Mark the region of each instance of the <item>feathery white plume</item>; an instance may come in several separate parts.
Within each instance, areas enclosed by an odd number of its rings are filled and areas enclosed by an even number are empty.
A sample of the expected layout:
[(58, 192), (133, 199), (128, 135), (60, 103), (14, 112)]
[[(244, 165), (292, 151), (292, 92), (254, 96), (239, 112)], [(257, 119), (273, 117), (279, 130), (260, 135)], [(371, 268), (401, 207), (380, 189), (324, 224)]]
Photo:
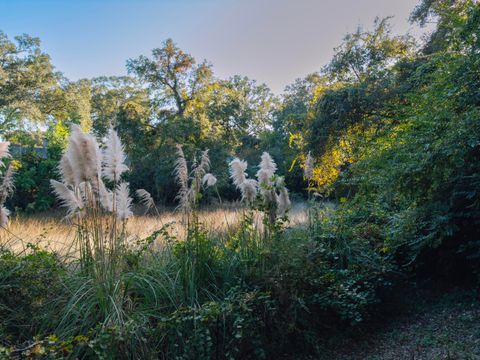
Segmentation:
[(116, 131), (111, 128), (110, 127), (106, 141), (106, 147), (103, 154), (103, 174), (108, 180), (118, 182), (122, 174), (129, 169), (124, 163), (126, 158), (124, 148)]
[(155, 207), (155, 204), (153, 199), (150, 193), (144, 189), (136, 189), (136, 194), (140, 202), (145, 208), (147, 213), (150, 209)]
[(269, 208), (273, 207), (277, 207), (278, 203), (278, 196), (274, 187), (275, 186), (274, 177), (277, 167), (274, 161), (268, 152), (264, 152), (261, 157), (261, 161), (259, 165), (259, 169), (256, 175), (258, 180), (259, 185), (259, 189), (265, 203)]
[(247, 179), (237, 187), (240, 189), (242, 196), (242, 200), (247, 202), (249, 204), (253, 203), (255, 201), (257, 194), (257, 183), (258, 182), (253, 179)]
[(257, 173), (257, 177), (260, 183), (264, 183), (269, 184), (270, 180), (274, 175), (277, 169), (277, 165), (276, 164), (268, 152), (263, 152), (263, 153), (261, 157), (261, 161), (259, 165), (259, 169)]
[(310, 152), (308, 152), (308, 154), (305, 160), (303, 168), (304, 172), (304, 178), (307, 180), (312, 180), (314, 175), (314, 170), (315, 162), (313, 157), (312, 157)]
[(284, 187), (280, 189), (280, 193), (277, 199), (278, 203), (278, 212), (282, 217), (289, 210), (291, 206), (291, 202), (289, 198), (289, 194), (287, 188)]
[(250, 204), (254, 201), (257, 195), (257, 188), (258, 184), (255, 180), (246, 178), (248, 177), (246, 170), (248, 166), (247, 162), (236, 158), (231, 161), (229, 165), (230, 169), (230, 177), (233, 181), (234, 185), (239, 189), (242, 195), (242, 200)]
[(89, 182), (84, 181), (79, 184), (77, 189), (75, 190), (79, 190), (81, 195), (84, 202), (84, 203), (88, 203), (91, 199), (93, 202), (94, 196), (93, 198), (94, 195), (91, 183)]
[(13, 194), (14, 189), (14, 185), (13, 178), (14, 174), (12, 165), (10, 164), (7, 169), (5, 173), (2, 181), (0, 185), (0, 206), (4, 204), (7, 198), (12, 194)]
[[(14, 174), (12, 165), (10, 164), (4, 174), (2, 181), (0, 185), (0, 226), (5, 227), (8, 223), (10, 212), (7, 208), (3, 206), (7, 198), (12, 194), (14, 189), (13, 176)], [(9, 151), (10, 142), (0, 142), (0, 167), (4, 166), (2, 159), (11, 157)]]
[(209, 187), (213, 186), (216, 184), (217, 180), (215, 176), (210, 173), (206, 173), (208, 174), (205, 174), (202, 180), (202, 184), (205, 185), (205, 184)]
[(208, 154), (209, 150), (207, 149), (202, 153), (201, 162), (197, 165), (195, 160), (192, 169), (193, 167), (194, 178), (191, 184), (190, 189), (188, 196), (188, 199), (191, 205), (194, 203), (197, 197), (197, 195), (201, 190), (201, 186), (203, 182), (205, 176), (210, 168), (210, 160)]
[(203, 177), (209, 170), (210, 168), (210, 164), (209, 151), (208, 149), (204, 151), (203, 151), (200, 163), (197, 167), (196, 169), (198, 169), (199, 173), (198, 172), (199, 177)]
[(259, 165), (259, 169), (256, 175), (257, 177), (260, 191), (266, 203), (276, 203), (276, 199), (277, 195), (275, 191), (271, 188), (274, 184), (272, 181), (272, 179), (275, 174), (277, 167), (275, 163), (271, 157), (268, 152), (264, 152), (261, 157), (261, 161)]
[(2, 159), (11, 157), (10, 156), (9, 149), (10, 142), (0, 142), (0, 167), (4, 167), (4, 162), (3, 164)]
[(280, 187), (285, 186), (285, 180), (283, 176), (277, 176), (275, 180), (275, 186), (278, 188), (282, 188)]
[(278, 197), (277, 192), (273, 189), (267, 190), (260, 188), (260, 191), (266, 204), (271, 204), (275, 206), (279, 205), (278, 204)]
[(8, 223), (10, 212), (8, 209), (3, 206), (1, 206), (0, 209), (0, 225), (1, 227), (5, 227)]
[(243, 183), (245, 182), (247, 177), (246, 170), (248, 165), (246, 161), (243, 161), (237, 158), (236, 158), (231, 161), (229, 165), (230, 169), (230, 177), (233, 181), (234, 185), (238, 187)]
[(118, 219), (123, 220), (127, 219), (133, 215), (131, 207), (132, 200), (129, 195), (129, 183), (123, 182), (118, 184), (115, 191), (116, 203), (116, 211)]
[(271, 186), (272, 184), (271, 179), (273, 175), (270, 170), (261, 169), (259, 170), (258, 170), (256, 175), (258, 180), (258, 182), (260, 185), (267, 186)]
[(70, 186), (79, 185), (77, 184), (76, 183), (76, 178), (74, 173), (73, 166), (71, 159), (71, 151), (67, 150), (62, 156), (61, 160), (58, 167), (60, 173), (62, 178), (62, 181), (67, 185), (72, 185)]
[(64, 184), (55, 180), (50, 180), (51, 185), (53, 188), (55, 194), (60, 200), (63, 206), (67, 208), (67, 217), (73, 214), (79, 210), (81, 211), (83, 209), (84, 205), (82, 198), (80, 195), (67, 188)]
[(103, 209), (109, 212), (113, 212), (113, 192), (105, 187), (105, 185), (101, 179), (99, 181), (98, 191), (100, 203), (102, 205)]
[(72, 125), (72, 130), (69, 139), (69, 146), (67, 150), (71, 162), (75, 183), (78, 184), (84, 181), (95, 181), (99, 178), (101, 167), (101, 153), (97, 142), (92, 135), (83, 133), (78, 125)]
[(276, 186), (279, 190), (279, 194), (277, 198), (277, 210), (279, 215), (283, 216), (289, 210), (291, 206), (291, 202), (289, 198), (289, 194), (288, 190), (285, 186), (283, 177), (278, 177), (276, 181)]
[(175, 164), (175, 174), (177, 182), (180, 187), (179, 191), (176, 198), (179, 200), (179, 205), (178, 207), (186, 211), (190, 208), (189, 200), (190, 198), (190, 190), (188, 184), (189, 177), (188, 174), (188, 168), (184, 153), (182, 147), (179, 145), (177, 145), (177, 158)]

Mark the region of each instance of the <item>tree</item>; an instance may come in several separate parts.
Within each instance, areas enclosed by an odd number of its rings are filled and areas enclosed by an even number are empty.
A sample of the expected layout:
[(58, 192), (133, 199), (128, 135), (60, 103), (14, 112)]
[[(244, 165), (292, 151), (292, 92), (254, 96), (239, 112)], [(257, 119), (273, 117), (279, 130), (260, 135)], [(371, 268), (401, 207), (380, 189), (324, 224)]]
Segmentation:
[(127, 68), (129, 72), (134, 74), (142, 81), (146, 83), (151, 93), (155, 100), (155, 104), (158, 111), (159, 118), (163, 118), (166, 115), (176, 115), (183, 116), (186, 108), (202, 88), (208, 84), (212, 76), (212, 72), (210, 67), (205, 61), (197, 65), (195, 59), (190, 55), (179, 49), (171, 39), (167, 39), (161, 48), (152, 49), (152, 60), (143, 55), (136, 59), (131, 59), (127, 61)]
[(373, 79), (382, 77), (388, 69), (401, 59), (412, 54), (414, 47), (413, 38), (407, 35), (399, 36), (392, 36), (389, 21), (389, 17), (382, 19), (377, 18), (374, 23), (374, 28), (372, 32), (364, 31), (359, 27), (356, 32), (345, 36), (343, 42), (339, 47), (335, 49), (335, 54), (332, 60), (325, 68), (325, 72), (330, 75), (333, 79), (346, 82), (363, 81), (367, 78)]
[(410, 20), (412, 23), (416, 22), (422, 26), (424, 26), (429, 23), (436, 23), (435, 30), (431, 32), (422, 50), (424, 54), (432, 54), (439, 51), (447, 49), (448, 47), (459, 43), (459, 31), (461, 31), (463, 21), (467, 18), (472, 19), (467, 12), (475, 6), (476, 1), (472, 0), (423, 0), (415, 7), (410, 16)]
[(129, 77), (99, 77), (91, 80), (92, 87), (91, 96), (91, 115), (95, 132), (100, 135), (104, 135), (109, 126), (119, 127), (118, 113), (126, 111), (126, 115), (130, 114), (130, 119), (137, 118), (143, 119), (143, 124), (149, 120), (150, 103), (147, 90), (141, 87), (137, 80)]
[(294, 83), (287, 86), (283, 95), (280, 103), (276, 110), (274, 119), (275, 128), (286, 136), (297, 134), (304, 131), (308, 114), (313, 110), (314, 106), (322, 92), (328, 85), (328, 81), (327, 77), (319, 73), (312, 73), (301, 79), (296, 79)]
[(219, 80), (204, 89), (199, 96), (199, 101), (203, 106), (192, 107), (192, 112), (198, 116), (199, 112), (203, 112), (205, 116), (209, 119), (211, 123), (221, 127), (223, 136), (233, 149), (242, 145), (242, 137), (247, 136), (259, 137), (265, 131), (272, 128), (273, 112), (277, 104), (277, 100), (269, 88), (264, 84), (257, 84), (256, 81), (238, 75), (226, 80)]
[(388, 18), (380, 20), (376, 18), (373, 31), (364, 31), (359, 28), (355, 33), (345, 36), (343, 43), (337, 48), (332, 60), (323, 70), (323, 76), (312, 94), (313, 104), (298, 108), (308, 111), (304, 118), (304, 128), (300, 130), (301, 138), (305, 143), (302, 148), (313, 153), (318, 159), (317, 183), (324, 189), (336, 183), (340, 175), (348, 169), (349, 164), (359, 159), (364, 151), (382, 128), (401, 118), (398, 105), (407, 103), (405, 82), (399, 81), (405, 72), (415, 71), (403, 65), (410, 62), (413, 56), (414, 42), (410, 36), (392, 36)]
[(24, 120), (41, 121), (49, 114), (50, 108), (45, 99), (54, 92), (58, 86), (59, 74), (55, 73), (49, 56), (40, 50), (40, 39), (25, 35), (17, 36), (14, 41), (10, 41), (6, 35), (0, 31), (0, 130), (3, 131), (16, 126)]
[(91, 128), (90, 109), (90, 83), (87, 79), (76, 82), (70, 82), (60, 72), (55, 72), (49, 56), (40, 49), (40, 39), (25, 35), (17, 36), (13, 42), (2, 32), (0, 32), (0, 129), (4, 134), (10, 131), (20, 130), (25, 126), (30, 127), (35, 124), (44, 124), (49, 119), (65, 120), (69, 119), (80, 124), (86, 129)]

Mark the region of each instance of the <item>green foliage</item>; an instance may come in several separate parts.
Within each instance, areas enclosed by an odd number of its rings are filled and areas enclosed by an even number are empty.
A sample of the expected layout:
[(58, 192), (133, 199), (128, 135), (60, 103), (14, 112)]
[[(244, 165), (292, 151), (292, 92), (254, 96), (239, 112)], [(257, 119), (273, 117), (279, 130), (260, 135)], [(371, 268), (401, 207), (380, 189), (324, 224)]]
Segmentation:
[(53, 117), (59, 120), (71, 119), (75, 118), (87, 127), (91, 126), (90, 119), (90, 86), (88, 81), (69, 82), (60, 73), (55, 72), (49, 56), (40, 49), (40, 39), (26, 35), (16, 36), (13, 42), (0, 30), (0, 131), (4, 134), (9, 131), (31, 128), (33, 124), (42, 123)]
[[(336, 216), (353, 231), (360, 233), (367, 229), (366, 240), (371, 241), (394, 262), (404, 265), (424, 265), (424, 274), (435, 273), (454, 278), (458, 273), (476, 268), (478, 259), (478, 196), (479, 192), (478, 143), (480, 136), (478, 121), (479, 114), (478, 45), (467, 33), (478, 32), (478, 4), (471, 5), (465, 12), (470, 15), (459, 21), (455, 13), (455, 28), (449, 46), (455, 46), (458, 52), (441, 51), (430, 56), (428, 61), (413, 61), (408, 67), (405, 62), (398, 68), (400, 72), (390, 74), (409, 86), (401, 88), (403, 102), (392, 104), (390, 115), (381, 120), (382, 127), (373, 125), (376, 134), (366, 143), (351, 137), (350, 141), (355, 142), (357, 156), (351, 165), (343, 169), (340, 181), (335, 184), (337, 192), (348, 196)], [(368, 125), (368, 121), (360, 120), (364, 124)], [(460, 32), (464, 40), (460, 40)]]
[(172, 253), (179, 271), (179, 279), (181, 288), (185, 289), (185, 299), (186, 303), (193, 304), (206, 295), (201, 292), (214, 292), (222, 273), (222, 268), (221, 259), (218, 246), (215, 246), (213, 240), (206, 231), (200, 228), (200, 225), (196, 224), (189, 228), (186, 240), (177, 242), (172, 245)]
[(119, 127), (121, 123), (118, 118), (120, 113), (124, 113), (128, 118), (133, 120), (136, 117), (142, 117), (144, 122), (149, 115), (148, 92), (140, 86), (135, 79), (127, 77), (99, 77), (92, 80), (91, 107), (91, 115), (93, 122), (93, 128), (96, 133), (101, 136), (105, 135), (110, 126)]
[(1, 116), (0, 125), (2, 132), (16, 126), (16, 122), (20, 121), (26, 118), (33, 120), (43, 120), (45, 103), (43, 98), (49, 95), (52, 87), (56, 85), (57, 81), (49, 56), (41, 51), (40, 46), (40, 40), (26, 35), (16, 37), (14, 42), (10, 41), (4, 32), (0, 32), (0, 62), (2, 65), (0, 71), (0, 112)]
[(162, 112), (170, 112), (182, 116), (187, 108), (198, 92), (209, 80), (212, 75), (210, 68), (206, 62), (196, 66), (195, 59), (190, 55), (185, 53), (176, 46), (172, 39), (169, 39), (164, 42), (163, 47), (152, 50), (153, 59), (142, 56), (137, 59), (127, 61), (127, 67), (130, 72), (134, 73), (143, 81), (147, 82), (150, 86), (150, 90), (156, 97), (156, 105), (160, 108)]
[(268, 346), (268, 335), (272, 330), (269, 323), (275, 314), (275, 305), (268, 294), (257, 291), (244, 292), (236, 288), (232, 288), (226, 298), (219, 301), (208, 301), (198, 308), (180, 308), (167, 317), (158, 322), (156, 329), (161, 334), (166, 333), (166, 344), (171, 344), (163, 348), (162, 354), (167, 358), (186, 359), (210, 359), (214, 358), (227, 359), (261, 359), (267, 357), (265, 350)]
[[(4, 351), (17, 352), (24, 348), (31, 357), (50, 354), (53, 358), (91, 356), (102, 358), (127, 358), (140, 354), (145, 358), (163, 358), (200, 359), (267, 358), (288, 353), (293, 349), (298, 353), (316, 351), (316, 339), (329, 327), (336, 327), (343, 323), (358, 323), (368, 316), (370, 307), (379, 300), (376, 295), (377, 288), (386, 286), (385, 271), (365, 246), (357, 245), (354, 255), (350, 250), (350, 244), (336, 245), (321, 237), (320, 224), (308, 241), (305, 230), (277, 234), (275, 241), (265, 241), (247, 229), (251, 243), (239, 244), (237, 235), (226, 245), (200, 231), (187, 242), (175, 241), (161, 250), (153, 250), (150, 239), (146, 239), (126, 253), (126, 259), (136, 259), (116, 277), (117, 283), (101, 285), (91, 276), (75, 270), (75, 262), (66, 267), (59, 265), (58, 259), (46, 253), (37, 252), (25, 257), (8, 253), (2, 258), (12, 266), (3, 266), (0, 272), (6, 285), (21, 284), (21, 299), (0, 297), (0, 308), (11, 308), (10, 320), (2, 331), (12, 339), (3, 343)], [(32, 330), (19, 337), (14, 331), (23, 327), (27, 321)], [(5, 278), (17, 264), (23, 264), (15, 273)], [(169, 234), (166, 228), (152, 236)], [(115, 289), (107, 294), (103, 289), (108, 285)], [(19, 345), (27, 339), (26, 345)]]
[(408, 36), (392, 36), (388, 18), (381, 19), (376, 18), (373, 31), (369, 32), (365, 32), (358, 28), (356, 32), (345, 37), (342, 45), (335, 49), (335, 55), (325, 70), (332, 77), (341, 82), (362, 82), (368, 79), (381, 79), (392, 64), (405, 57), (412, 54), (413, 40)]
[(10, 343), (17, 344), (29, 339), (45, 330), (58, 319), (56, 311), (51, 306), (52, 301), (63, 294), (61, 281), (65, 268), (56, 255), (38, 249), (30, 244), (25, 251), (28, 255), (18, 256), (5, 249), (0, 249), (0, 315), (2, 319), (0, 327), (0, 335), (3, 343), (7, 345)]
[(43, 211), (50, 209), (54, 204), (54, 198), (52, 198), (49, 182), (52, 173), (55, 173), (58, 162), (51, 158), (46, 159), (33, 150), (31, 150), (24, 154), (16, 169), (16, 180), (15, 182), (16, 190), (11, 202), (14, 207), (24, 210), (28, 212)]
[(436, 27), (427, 38), (427, 42), (422, 50), (426, 54), (431, 54), (447, 50), (456, 44), (459, 39), (459, 31), (462, 27), (465, 18), (470, 16), (469, 12), (475, 7), (475, 1), (469, 0), (422, 0), (416, 7), (411, 14), (410, 19), (411, 22), (416, 22), (423, 26), (432, 21), (436, 21)]
[(14, 159), (13, 163), (15, 172), (15, 190), (13, 198), (10, 201), (12, 208), (19, 209), (30, 213), (49, 210), (55, 204), (55, 200), (52, 196), (49, 180), (57, 177), (57, 165), (65, 145), (68, 132), (66, 124), (62, 122), (49, 123), (49, 127), (46, 133), (46, 147), (35, 139), (35, 133), (17, 132), (10, 135), (9, 140), (21, 145), (19, 153), (13, 153)]

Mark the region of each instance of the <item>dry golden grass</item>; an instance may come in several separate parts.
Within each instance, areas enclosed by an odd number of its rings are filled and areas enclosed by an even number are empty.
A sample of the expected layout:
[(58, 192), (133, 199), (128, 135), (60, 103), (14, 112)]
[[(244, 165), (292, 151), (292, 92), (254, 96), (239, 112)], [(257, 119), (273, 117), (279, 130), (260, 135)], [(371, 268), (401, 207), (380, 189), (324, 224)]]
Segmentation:
[[(62, 213), (49, 213), (30, 216), (21, 216), (13, 217), (7, 229), (0, 229), (0, 244), (8, 247), (16, 251), (21, 251), (26, 248), (27, 244), (33, 244), (43, 249), (54, 251), (64, 255), (73, 253), (76, 233), (75, 226), (62, 219)], [(184, 237), (184, 228), (181, 213), (170, 210), (161, 210), (158, 215), (137, 215), (128, 220), (127, 231), (132, 241), (146, 237), (166, 224), (170, 224), (169, 229), (170, 234), (180, 239)], [(227, 207), (212, 209), (207, 208), (199, 211), (199, 218), (207, 231), (217, 234), (226, 234), (235, 230), (244, 211), (238, 206), (232, 205)], [(289, 213), (290, 225), (293, 226), (305, 223), (307, 218), (305, 206), (297, 203)], [(256, 226), (261, 227), (261, 216), (257, 213)]]

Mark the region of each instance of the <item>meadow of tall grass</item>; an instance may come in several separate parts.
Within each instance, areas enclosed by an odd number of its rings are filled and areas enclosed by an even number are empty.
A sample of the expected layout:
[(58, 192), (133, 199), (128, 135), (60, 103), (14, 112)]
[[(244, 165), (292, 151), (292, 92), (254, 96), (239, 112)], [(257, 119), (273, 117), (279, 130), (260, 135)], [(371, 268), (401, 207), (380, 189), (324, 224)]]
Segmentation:
[[(73, 255), (75, 248), (76, 229), (64, 219), (64, 213), (60, 211), (31, 214), (19, 214), (10, 218), (8, 228), (4, 229), (0, 235), (1, 244), (17, 252), (22, 251), (27, 244), (32, 244), (43, 250), (51, 251), (67, 256)], [(143, 206), (136, 206), (134, 211), (136, 215), (129, 220), (126, 226), (129, 237), (128, 241), (133, 242), (147, 237), (155, 231), (168, 224), (169, 232), (177, 239), (185, 239), (185, 228), (182, 223), (182, 214), (172, 208), (164, 208), (156, 206), (155, 210), (145, 214)], [(238, 202), (202, 206), (198, 212), (199, 220), (210, 233), (226, 237), (238, 229), (243, 215), (242, 204)], [(305, 226), (308, 220), (307, 206), (305, 202), (295, 202), (289, 212), (289, 226)], [(255, 213), (255, 225), (259, 228), (263, 227), (261, 213)], [(332, 207), (332, 203), (325, 203), (327, 207)], [(159, 245), (159, 238), (156, 245)]]
[[(276, 163), (267, 151), (262, 154), (255, 177), (248, 174), (246, 161), (237, 158), (229, 159), (230, 177), (240, 196), (235, 203), (225, 203), (216, 189), (215, 169), (210, 167), (208, 150), (199, 151), (196, 158), (187, 159), (181, 146), (177, 147), (175, 170), (178, 192), (176, 209), (161, 208), (144, 189), (131, 189), (123, 179), (128, 169), (122, 144), (114, 129), (110, 129), (103, 144), (74, 125), (59, 166), (60, 181), (51, 180), (52, 190), (62, 208), (49, 214), (11, 216), (4, 203), (14, 190), (14, 177), (6, 143), (0, 144), (0, 319), (0, 358), (203, 359), (263, 359), (321, 357), (329, 339), (337, 330), (357, 326), (371, 315), (399, 273), (394, 261), (390, 261), (367, 235), (376, 229), (353, 225), (358, 209), (332, 205), (320, 200), (313, 183), (314, 160), (309, 154), (302, 165), (308, 196), (304, 201), (292, 204), (283, 177), (278, 175)], [(220, 199), (216, 205), (203, 203), (205, 191), (215, 191)]]
[[(292, 204), (283, 177), (278, 175), (274, 159), (266, 151), (261, 157), (255, 177), (247, 173), (247, 162), (237, 158), (230, 160), (230, 177), (239, 194), (237, 203), (220, 202), (215, 207), (202, 202), (206, 189), (216, 190), (215, 169), (211, 169), (207, 150), (198, 153), (198, 158), (187, 159), (181, 146), (177, 147), (175, 174), (178, 184), (177, 209), (165, 209), (157, 206), (148, 192), (142, 189), (130, 190), (122, 175), (128, 171), (123, 147), (115, 131), (110, 129), (103, 145), (74, 125), (59, 167), (61, 181), (51, 180), (52, 191), (65, 211), (45, 215), (9, 217), (9, 211), (2, 205), (13, 190), (13, 171), (2, 171), (0, 244), (0, 357), (15, 358), (192, 359), (228, 359), (289, 358), (322, 353), (322, 342), (335, 328), (360, 323), (369, 316), (372, 307), (378, 300), (378, 290), (389, 286), (390, 265), (369, 245), (349, 234), (352, 230), (337, 217), (334, 207), (318, 200), (312, 185), (313, 158), (307, 156), (303, 165), (309, 196), (304, 202)], [(2, 158), (8, 166), (8, 144), (0, 146)]]
[[(211, 208), (202, 206), (202, 195), (206, 188), (215, 186), (216, 179), (210, 168), (208, 150), (201, 152), (198, 159), (187, 159), (178, 145), (175, 173), (178, 184), (178, 207), (175, 211), (159, 209), (145, 190), (136, 190), (138, 216), (134, 216), (134, 200), (128, 184), (121, 179), (127, 170), (122, 143), (112, 128), (102, 146), (94, 137), (73, 125), (68, 145), (59, 166), (62, 182), (51, 180), (53, 192), (66, 210), (61, 216), (13, 217), (7, 226), (8, 212), (5, 208), (1, 232), (0, 274), (1, 354), (9, 357), (96, 358), (178, 358), (186, 359), (235, 358), (267, 358), (288, 352), (289, 345), (306, 342), (301, 346), (311, 352), (314, 342), (306, 341), (318, 331), (316, 322), (308, 318), (311, 311), (331, 313), (346, 320), (358, 321), (368, 301), (355, 305), (356, 300), (366, 298), (370, 290), (358, 288), (344, 268), (337, 274), (318, 279), (318, 273), (330, 268), (337, 245), (318, 246), (316, 235), (319, 219), (328, 219), (329, 207), (311, 202), (292, 206), (283, 178), (276, 174), (276, 163), (266, 151), (262, 156), (255, 179), (248, 177), (246, 162), (236, 158), (230, 161), (231, 178), (241, 197), (237, 203)], [(12, 192), (12, 174), (6, 171), (5, 194)], [(322, 287), (337, 295), (330, 299), (317, 290)], [(354, 273), (363, 280), (364, 274), (356, 268)]]

